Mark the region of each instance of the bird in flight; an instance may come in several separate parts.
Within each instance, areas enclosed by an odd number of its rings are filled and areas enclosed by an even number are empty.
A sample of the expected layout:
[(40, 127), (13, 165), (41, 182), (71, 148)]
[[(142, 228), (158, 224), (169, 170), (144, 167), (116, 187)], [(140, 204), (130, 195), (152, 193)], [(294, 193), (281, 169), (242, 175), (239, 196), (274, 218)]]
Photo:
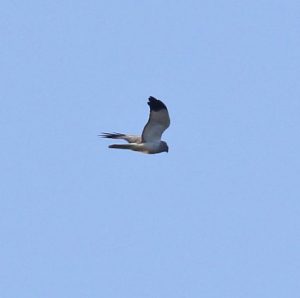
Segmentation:
[(109, 148), (122, 149), (127, 149), (144, 153), (149, 154), (154, 154), (164, 152), (168, 152), (168, 146), (166, 142), (161, 140), (161, 137), (164, 131), (168, 128), (170, 124), (170, 120), (167, 108), (163, 102), (151, 96), (149, 98), (148, 104), (150, 108), (150, 113), (148, 121), (144, 128), (141, 136), (124, 134), (120, 133), (103, 133), (99, 136), (106, 138), (113, 139), (122, 139), (128, 142), (128, 144), (115, 144), (109, 145)]

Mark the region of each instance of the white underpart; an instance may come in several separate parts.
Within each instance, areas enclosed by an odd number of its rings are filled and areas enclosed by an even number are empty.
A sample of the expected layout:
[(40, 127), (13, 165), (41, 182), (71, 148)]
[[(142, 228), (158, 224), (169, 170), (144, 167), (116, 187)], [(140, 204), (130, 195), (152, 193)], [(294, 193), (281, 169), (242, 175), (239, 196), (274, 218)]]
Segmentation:
[(131, 149), (129, 150), (137, 151), (148, 154), (161, 152), (160, 147), (160, 142), (147, 142), (145, 143), (132, 143), (128, 144), (126, 149)]

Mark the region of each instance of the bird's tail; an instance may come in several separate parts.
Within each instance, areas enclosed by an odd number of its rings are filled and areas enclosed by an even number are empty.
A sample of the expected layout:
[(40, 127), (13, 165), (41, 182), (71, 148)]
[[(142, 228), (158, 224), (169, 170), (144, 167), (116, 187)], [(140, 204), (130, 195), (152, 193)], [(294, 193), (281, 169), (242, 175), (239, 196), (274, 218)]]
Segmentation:
[(141, 136), (132, 135), (117, 133), (103, 133), (99, 135), (100, 137), (112, 139), (122, 139), (128, 142), (129, 143), (141, 143)]
[(123, 139), (126, 135), (125, 134), (117, 133), (102, 133), (98, 136), (105, 138), (119, 139)]

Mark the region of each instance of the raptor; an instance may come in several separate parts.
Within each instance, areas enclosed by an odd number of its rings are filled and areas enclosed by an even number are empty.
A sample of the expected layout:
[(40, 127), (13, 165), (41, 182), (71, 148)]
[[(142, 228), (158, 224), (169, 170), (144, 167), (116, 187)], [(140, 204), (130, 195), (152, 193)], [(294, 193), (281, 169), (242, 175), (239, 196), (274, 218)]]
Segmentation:
[(109, 148), (120, 149), (127, 149), (144, 153), (149, 154), (154, 154), (164, 152), (168, 152), (169, 148), (166, 142), (161, 140), (161, 137), (164, 131), (168, 128), (170, 124), (170, 120), (168, 110), (165, 104), (161, 101), (157, 99), (150, 95), (148, 102), (150, 109), (150, 113), (148, 121), (145, 126), (142, 132), (141, 136), (119, 133), (103, 133), (99, 136), (110, 139), (122, 139), (128, 142), (127, 144), (115, 144), (109, 145)]

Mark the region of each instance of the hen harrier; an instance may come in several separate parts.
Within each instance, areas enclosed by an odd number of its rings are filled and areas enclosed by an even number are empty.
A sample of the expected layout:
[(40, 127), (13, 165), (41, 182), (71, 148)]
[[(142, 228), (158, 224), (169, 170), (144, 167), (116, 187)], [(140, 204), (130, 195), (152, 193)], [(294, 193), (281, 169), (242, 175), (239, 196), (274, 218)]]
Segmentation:
[(103, 133), (99, 136), (106, 138), (117, 139), (121, 139), (125, 140), (130, 144), (113, 144), (109, 146), (109, 148), (122, 149), (127, 149), (144, 153), (149, 154), (154, 154), (164, 152), (168, 152), (168, 144), (160, 139), (164, 131), (168, 128), (170, 124), (170, 120), (167, 108), (163, 102), (151, 96), (149, 98), (148, 104), (150, 107), (150, 112), (149, 119), (143, 130), (142, 135), (140, 136), (123, 134), (119, 133)]

